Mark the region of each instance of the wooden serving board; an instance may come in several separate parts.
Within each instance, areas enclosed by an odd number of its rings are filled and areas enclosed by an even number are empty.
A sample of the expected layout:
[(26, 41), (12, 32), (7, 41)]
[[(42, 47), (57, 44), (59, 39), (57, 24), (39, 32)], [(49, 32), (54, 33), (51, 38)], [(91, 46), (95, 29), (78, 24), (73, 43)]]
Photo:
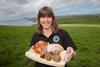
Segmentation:
[(29, 50), (25, 52), (26, 57), (27, 57), (37, 62), (38, 62), (48, 65), (60, 67), (59, 66), (63, 67), (61, 66), (65, 66), (65, 65), (67, 62), (67, 54), (66, 50), (64, 50), (60, 52), (61, 60), (60, 62), (56, 62), (52, 60), (48, 61), (44, 58), (44, 59), (40, 57), (40, 54), (38, 54), (32, 50), (32, 48), (29, 49)]

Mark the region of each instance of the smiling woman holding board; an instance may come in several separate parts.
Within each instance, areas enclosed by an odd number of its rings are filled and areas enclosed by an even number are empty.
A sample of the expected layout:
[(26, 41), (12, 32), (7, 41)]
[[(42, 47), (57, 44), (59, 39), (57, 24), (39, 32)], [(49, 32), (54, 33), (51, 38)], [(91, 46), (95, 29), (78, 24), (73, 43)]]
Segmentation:
[[(46, 6), (42, 8), (39, 10), (37, 21), (38, 19), (37, 27), (38, 25), (37, 30), (37, 32), (33, 34), (32, 41), (31, 42), (31, 46), (33, 46), (34, 44), (35, 48), (38, 48), (38, 50), (36, 50), (41, 52), (43, 48), (41, 48), (45, 46), (45, 45), (38, 45), (38, 46), (35, 44), (39, 44), (36, 42), (43, 41), (45, 44), (46, 42), (46, 45), (51, 44), (60, 44), (60, 46), (62, 46), (65, 51), (66, 49), (68, 61), (70, 61), (75, 55), (75, 51), (77, 48), (73, 41), (72, 40), (69, 34), (67, 34), (69, 33), (63, 30), (64, 29), (59, 29), (57, 24), (55, 18), (52, 8)], [(36, 67), (54, 67), (52, 66), (51, 66), (37, 62), (35, 64)], [(40, 48), (39, 47), (39, 46), (43, 46)], [(64, 66), (67, 67), (67, 65)], [(56, 47), (55, 48), (56, 50)]]

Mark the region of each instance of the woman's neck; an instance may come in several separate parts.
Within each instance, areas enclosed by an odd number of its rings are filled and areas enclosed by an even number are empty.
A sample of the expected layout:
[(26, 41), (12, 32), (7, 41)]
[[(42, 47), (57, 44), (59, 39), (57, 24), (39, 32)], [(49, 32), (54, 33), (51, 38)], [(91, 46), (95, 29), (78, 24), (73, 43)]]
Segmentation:
[(49, 37), (52, 33), (52, 29), (50, 28), (46, 28), (48, 29), (43, 29), (43, 34), (47, 37)]

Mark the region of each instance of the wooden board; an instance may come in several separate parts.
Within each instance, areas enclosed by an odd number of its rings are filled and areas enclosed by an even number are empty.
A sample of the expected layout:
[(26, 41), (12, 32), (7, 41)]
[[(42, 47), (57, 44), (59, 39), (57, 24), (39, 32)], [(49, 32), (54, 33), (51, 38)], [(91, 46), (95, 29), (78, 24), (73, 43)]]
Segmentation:
[(40, 57), (40, 54), (38, 54), (32, 50), (32, 48), (29, 49), (29, 50), (25, 52), (25, 55), (29, 58), (37, 62), (38, 62), (49, 65), (54, 66), (61, 66), (61, 67), (65, 65), (67, 62), (67, 54), (66, 50), (61, 51), (60, 55), (61, 57), (61, 61), (60, 62), (56, 62), (52, 60), (51, 61), (47, 61), (47, 60)]

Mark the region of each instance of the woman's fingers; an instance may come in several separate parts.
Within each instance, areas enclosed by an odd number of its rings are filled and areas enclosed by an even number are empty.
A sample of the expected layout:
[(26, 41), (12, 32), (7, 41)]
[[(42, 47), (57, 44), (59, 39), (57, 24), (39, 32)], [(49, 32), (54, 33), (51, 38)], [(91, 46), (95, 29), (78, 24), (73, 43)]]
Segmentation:
[(67, 52), (68, 56), (67, 54), (68, 60), (68, 62), (71, 60), (74, 55), (74, 51), (72, 47), (68, 47), (67, 50)]
[(67, 55), (68, 57), (67, 58), (67, 62), (68, 62), (73, 58), (74, 54), (72, 53), (71, 55), (71, 53)]
[(67, 58), (67, 62), (69, 62), (71, 60), (72, 56), (70, 56)]

